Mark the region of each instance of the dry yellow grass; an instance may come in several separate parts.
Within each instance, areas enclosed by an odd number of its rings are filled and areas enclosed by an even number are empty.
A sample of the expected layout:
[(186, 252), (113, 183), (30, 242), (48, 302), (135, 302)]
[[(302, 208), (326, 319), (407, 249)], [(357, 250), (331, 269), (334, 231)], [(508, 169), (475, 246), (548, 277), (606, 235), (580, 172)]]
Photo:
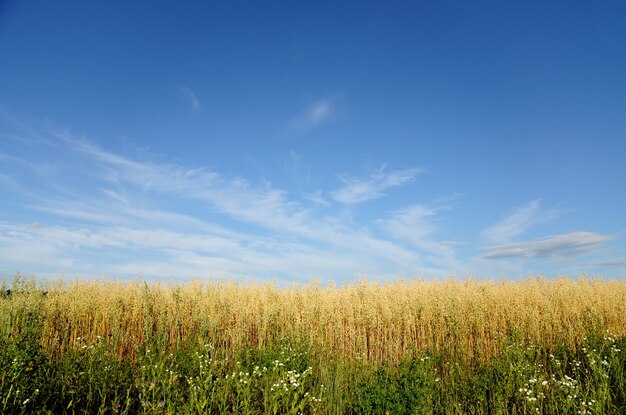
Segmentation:
[[(271, 284), (204, 283), (194, 282), (177, 286), (158, 284), (107, 282), (80, 282), (50, 285), (46, 296), (40, 299), (44, 314), (42, 343), (45, 347), (61, 352), (78, 344), (78, 337), (93, 341), (99, 336), (106, 338), (119, 355), (132, 355), (135, 347), (151, 337), (169, 348), (176, 348), (187, 342), (205, 342), (227, 351), (246, 345), (262, 347), (283, 337), (308, 340), (323, 345), (338, 354), (380, 361), (384, 359), (397, 360), (413, 350), (438, 350), (487, 361), (502, 348), (504, 336), (547, 346), (563, 343), (574, 348), (586, 335), (607, 331), (619, 335), (626, 335), (626, 281), (581, 278), (576, 281), (564, 278), (551, 281), (538, 278), (514, 282), (441, 281), (437, 282), (410, 280), (384, 284), (363, 281), (338, 287), (327, 287), (315, 284), (283, 289)], [(3, 300), (1, 307), (7, 307), (8, 300)]]

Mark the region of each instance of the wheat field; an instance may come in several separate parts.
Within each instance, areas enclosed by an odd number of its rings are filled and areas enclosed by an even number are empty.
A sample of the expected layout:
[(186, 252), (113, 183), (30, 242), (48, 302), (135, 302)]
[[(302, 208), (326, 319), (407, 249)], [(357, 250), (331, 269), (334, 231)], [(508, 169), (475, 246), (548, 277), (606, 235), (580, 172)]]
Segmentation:
[(18, 278), (11, 286), (0, 286), (0, 413), (187, 414), (224, 413), (259, 414), (467, 414), (617, 414), (626, 412), (626, 281), (588, 278), (551, 280), (541, 277), (515, 281), (446, 280), (442, 281), (402, 280), (386, 283), (361, 281), (343, 285), (313, 283), (282, 288), (272, 283), (246, 283), (215, 281), (178, 284), (108, 281), (58, 281), (44, 284)]
[[(261, 348), (286, 337), (323, 345), (335, 353), (376, 361), (401, 359), (409, 353), (424, 350), (457, 354), (472, 359), (487, 360), (501, 351), (503, 337), (549, 347), (561, 343), (573, 348), (588, 334), (608, 331), (617, 335), (626, 335), (626, 281), (581, 278), (577, 280), (532, 278), (520, 281), (487, 282), (446, 280), (442, 281), (404, 280), (386, 284), (363, 281), (341, 286), (323, 286), (315, 283), (280, 289), (273, 283), (193, 282), (181, 285), (151, 284), (139, 281), (127, 283), (106, 281), (56, 283), (45, 286), (46, 294), (38, 302), (43, 318), (41, 346), (61, 352), (78, 344), (77, 339), (106, 338), (119, 356), (133, 355), (137, 346), (154, 337), (170, 350), (191, 342), (211, 343), (225, 351), (247, 345)], [(19, 327), (19, 321), (5, 321), (12, 318), (8, 310), (1, 310), (4, 328)]]

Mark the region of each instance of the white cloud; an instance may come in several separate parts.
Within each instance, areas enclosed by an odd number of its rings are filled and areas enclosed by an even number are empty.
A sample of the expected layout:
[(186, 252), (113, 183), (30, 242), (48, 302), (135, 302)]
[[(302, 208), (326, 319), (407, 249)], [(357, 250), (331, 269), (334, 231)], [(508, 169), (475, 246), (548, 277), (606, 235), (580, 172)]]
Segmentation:
[(547, 237), (526, 242), (513, 242), (490, 246), (482, 248), (485, 252), (481, 257), (490, 259), (519, 257), (520, 258), (549, 258), (556, 261), (568, 260), (574, 257), (590, 253), (597, 246), (613, 238), (612, 236), (593, 232), (573, 232)]
[(22, 161), (18, 158), (13, 156), (0, 153), (0, 160), (3, 161)]
[(310, 105), (301, 113), (292, 119), (288, 127), (288, 132), (298, 134), (306, 134), (331, 118), (335, 112), (335, 106), (332, 100), (328, 99), (322, 99), (315, 102)]
[[(3, 218), (0, 227), (0, 274), (20, 269), (42, 275), (64, 271), (87, 276), (111, 275), (124, 277), (135, 275), (188, 278), (209, 276), (229, 278), (242, 276), (304, 278), (316, 276), (344, 279), (362, 275), (372, 278), (417, 272), (424, 276), (446, 276), (448, 271), (473, 272), (479, 277), (487, 273), (524, 272), (528, 258), (545, 258), (556, 261), (587, 253), (612, 237), (590, 232), (576, 232), (525, 242), (512, 241), (531, 226), (558, 215), (556, 209), (542, 210), (539, 200), (529, 202), (483, 233), (493, 244), (484, 248), (483, 255), (464, 261), (456, 259), (458, 248), (451, 242), (437, 239), (442, 211), (450, 207), (450, 203), (417, 204), (382, 215), (382, 219), (373, 221), (384, 233), (370, 233), (370, 223), (355, 224), (342, 215), (352, 211), (336, 203), (353, 204), (383, 197), (389, 188), (410, 184), (420, 173), (420, 169), (388, 170), (384, 166), (364, 178), (342, 178), (343, 186), (333, 192), (298, 193), (294, 195), (269, 183), (227, 176), (211, 168), (192, 168), (183, 165), (156, 161), (145, 153), (142, 161), (107, 150), (95, 144), (68, 134), (45, 134), (46, 150), (20, 164), (21, 177), (5, 166), (0, 173), (0, 183), (8, 193), (7, 199), (23, 220)], [(57, 168), (28, 175), (50, 160), (55, 160)], [(23, 150), (31, 149), (28, 140), (18, 141)], [(30, 226), (36, 220), (42, 226)]]
[(416, 204), (392, 214), (390, 218), (384, 220), (380, 220), (379, 224), (384, 228), (386, 232), (398, 239), (404, 239), (409, 241), (419, 247), (424, 242), (425, 238), (429, 237), (436, 229), (433, 223), (429, 220), (438, 210), (424, 205)]
[(322, 100), (309, 107), (306, 114), (306, 118), (310, 124), (315, 125), (319, 124), (330, 116), (332, 109), (331, 103), (327, 100)]
[(343, 183), (342, 187), (331, 193), (334, 199), (343, 204), (354, 204), (372, 200), (385, 196), (384, 191), (390, 188), (404, 185), (413, 182), (416, 176), (421, 173), (421, 169), (417, 168), (412, 168), (401, 170), (389, 171), (385, 171), (385, 165), (384, 165), (374, 173), (368, 179), (357, 179), (345, 178), (341, 179)]
[(541, 200), (537, 199), (519, 207), (511, 214), (503, 219), (499, 222), (483, 231), (483, 235), (492, 243), (503, 243), (512, 241), (517, 236), (521, 234), (531, 227), (537, 224), (554, 218), (558, 216), (560, 212), (555, 207), (544, 212), (541, 211)]
[[(71, 228), (57, 225), (37, 227), (26, 225), (0, 223), (0, 260), (5, 267), (15, 265), (18, 270), (20, 263), (28, 263), (29, 269), (52, 268), (60, 272), (109, 274), (121, 276), (143, 275), (150, 277), (173, 277), (214, 276), (229, 278), (245, 275), (269, 278), (276, 274), (296, 278), (305, 278), (313, 276), (355, 277), (360, 271), (362, 275), (379, 276), (390, 271), (379, 265), (369, 251), (374, 250), (384, 255), (393, 255), (395, 251), (393, 245), (364, 238), (363, 252), (340, 250), (335, 247), (302, 243), (249, 235), (238, 238), (225, 237), (204, 232), (200, 233), (180, 232), (164, 229), (144, 229), (115, 226), (107, 228)], [(89, 254), (97, 257), (89, 259)]]
[(433, 238), (435, 232), (439, 230), (436, 216), (439, 212), (452, 208), (450, 203), (430, 205), (416, 204), (395, 212), (391, 214), (389, 218), (377, 221), (378, 223), (385, 232), (395, 240), (405, 241), (419, 249), (435, 255), (435, 257), (431, 257), (430, 260), (440, 265), (446, 263), (449, 265), (454, 261), (454, 246), (460, 244), (454, 242), (437, 240)]
[(304, 195), (305, 198), (310, 201), (316, 204), (325, 206), (329, 206), (330, 202), (325, 198), (322, 191), (318, 189), (318, 191)]
[[(4, 246), (27, 246), (31, 242), (52, 248), (56, 258), (81, 258), (79, 247), (103, 252), (103, 258), (113, 250), (124, 250), (125, 259), (133, 263), (166, 264), (179, 258), (204, 258), (193, 263), (207, 262), (216, 266), (209, 272), (220, 271), (256, 273), (281, 273), (303, 277), (332, 273), (337, 277), (389, 275), (398, 272), (408, 264), (419, 267), (419, 257), (416, 253), (393, 242), (372, 236), (365, 230), (352, 227), (338, 216), (321, 216), (303, 204), (308, 199), (294, 200), (285, 190), (273, 188), (269, 183), (255, 185), (241, 178), (228, 178), (211, 169), (201, 168), (190, 169), (180, 165), (137, 161), (103, 149), (84, 140), (78, 140), (67, 134), (58, 134), (56, 145), (66, 153), (61, 159), (72, 160), (72, 165), (84, 169), (89, 189), (74, 188), (59, 193), (53, 184), (32, 196), (29, 209), (64, 219), (53, 233), (47, 226), (45, 236), (30, 230), (29, 237), (16, 235), (14, 241), (4, 240)], [(388, 187), (405, 181), (406, 172), (383, 173), (382, 169), (374, 176)], [(212, 223), (213, 218), (221, 222), (225, 217), (229, 222), (236, 221), (238, 232), (220, 228)], [(146, 250), (160, 256), (162, 260), (145, 261)], [(188, 263), (179, 270), (179, 274), (198, 270)], [(323, 205), (324, 198), (320, 192), (311, 196)], [(118, 269), (122, 264), (112, 261), (107, 270)], [(161, 202), (171, 207), (173, 211), (160, 211)], [(219, 258), (230, 261), (228, 267), (223, 268)], [(196, 209), (184, 210), (186, 205), (194, 205)], [(46, 183), (56, 182), (50, 176)], [(72, 170), (74, 176), (80, 170)]]
[(615, 258), (611, 259), (607, 259), (589, 262), (582, 263), (581, 266), (588, 267), (597, 267), (620, 268), (626, 268), (626, 258)]
[(192, 111), (196, 111), (200, 108), (201, 104), (199, 100), (195, 94), (189, 87), (183, 86), (180, 89), (183, 95), (187, 98), (191, 105), (191, 109)]

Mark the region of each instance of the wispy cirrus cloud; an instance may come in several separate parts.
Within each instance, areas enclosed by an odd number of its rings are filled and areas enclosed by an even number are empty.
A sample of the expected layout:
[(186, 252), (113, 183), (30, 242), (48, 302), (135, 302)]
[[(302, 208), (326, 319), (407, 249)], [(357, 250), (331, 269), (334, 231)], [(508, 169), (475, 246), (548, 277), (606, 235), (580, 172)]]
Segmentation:
[(330, 202), (324, 197), (322, 190), (316, 190), (318, 191), (304, 195), (305, 199), (306, 199), (318, 205), (326, 206), (330, 206)]
[(509, 215), (497, 223), (484, 230), (483, 234), (491, 243), (503, 243), (511, 241), (531, 227), (540, 223), (557, 217), (560, 213), (557, 208), (552, 208), (545, 211), (541, 211), (541, 199), (535, 199), (519, 207)]
[(546, 236), (528, 241), (515, 240), (531, 227), (558, 217), (563, 212), (557, 206), (546, 210), (541, 208), (541, 199), (535, 199), (517, 208), (510, 214), (500, 221), (484, 230), (482, 234), (492, 245), (480, 248), (484, 253), (479, 256), (484, 259), (497, 259), (512, 258), (535, 259), (540, 258), (549, 259), (554, 262), (563, 262), (579, 256), (591, 253), (598, 246), (614, 238), (609, 235), (594, 232), (578, 231)]
[(288, 124), (287, 131), (292, 134), (306, 134), (332, 118), (336, 110), (336, 106), (333, 100), (325, 98), (314, 102), (308, 106), (300, 113), (295, 116)]
[(405, 185), (414, 181), (415, 177), (423, 171), (417, 167), (399, 170), (386, 171), (386, 166), (384, 165), (366, 179), (356, 179), (345, 177), (341, 178), (343, 186), (331, 193), (332, 197), (337, 201), (344, 204), (353, 204), (360, 203), (376, 199), (385, 196), (384, 191), (390, 188)]
[(482, 248), (486, 252), (480, 256), (484, 258), (496, 259), (500, 258), (548, 258), (557, 262), (569, 259), (590, 253), (595, 248), (601, 244), (615, 238), (609, 235), (592, 232), (571, 232), (523, 242), (514, 242), (501, 244)]
[[(229, 175), (210, 167), (197, 167), (163, 161), (144, 152), (140, 158), (109, 150), (93, 141), (59, 130), (36, 131), (32, 137), (28, 131), (11, 131), (12, 139), (0, 143), (0, 154), (10, 156), (0, 159), (0, 184), (6, 196), (3, 206), (5, 215), (0, 220), (0, 275), (19, 269), (41, 276), (62, 272), (92, 276), (198, 277), (213, 276), (228, 278), (244, 276), (285, 277), (293, 281), (313, 276), (349, 279), (361, 275), (375, 278), (394, 277), (403, 272), (417, 272), (426, 276), (445, 276), (450, 272), (473, 273), (477, 276), (523, 273), (530, 259), (547, 259), (539, 264), (563, 261), (574, 265), (573, 259), (584, 255), (588, 263), (596, 262), (595, 250), (613, 236), (591, 232), (573, 232), (526, 241), (517, 240), (531, 227), (559, 215), (558, 208), (543, 208), (539, 199), (530, 201), (484, 231), (481, 235), (491, 243), (482, 249), (482, 253), (471, 258), (459, 256), (474, 250), (440, 238), (446, 211), (453, 211), (451, 199), (425, 203), (412, 203), (377, 212), (364, 221), (355, 219), (362, 210), (345, 207), (383, 197), (393, 188), (410, 184), (422, 171), (417, 167), (394, 170), (383, 166), (362, 178), (339, 176), (342, 185), (335, 190), (297, 191), (293, 193), (261, 180), (254, 181)], [(292, 158), (297, 168), (297, 155), (293, 152)]]
[(181, 85), (180, 90), (184, 97), (187, 99), (191, 106), (191, 110), (195, 112), (196, 111), (200, 109), (201, 105), (201, 104), (195, 93), (188, 87), (186, 86), (182, 86)]
[[(347, 272), (358, 264), (352, 259), (326, 255), (309, 246), (290, 243), (275, 243), (269, 238), (236, 238), (219, 236), (207, 232), (197, 233), (155, 228), (149, 229), (114, 226), (105, 228), (71, 228), (60, 226), (48, 226), (34, 227), (0, 223), (0, 244), (3, 248), (0, 253), (0, 259), (6, 264), (28, 261), (33, 266), (47, 267), (51, 265), (74, 272), (92, 274), (106, 272), (125, 275), (164, 276), (186, 277), (211, 275), (223, 278), (258, 275), (269, 277), (278, 274), (295, 276), (293, 269), (297, 268), (304, 273), (312, 273), (320, 269), (335, 269), (340, 273)], [(106, 252), (106, 259), (100, 256)], [(127, 257), (135, 257), (131, 262)]]
[[(238, 273), (261, 275), (281, 273), (295, 278), (316, 275), (334, 275), (342, 278), (359, 275), (378, 276), (396, 274), (408, 264), (419, 267), (419, 254), (393, 241), (372, 236), (366, 229), (353, 227), (331, 212), (322, 216), (302, 202), (325, 203), (322, 193), (312, 195), (318, 202), (305, 198), (293, 199), (287, 191), (275, 188), (269, 183), (254, 184), (242, 178), (225, 176), (210, 168), (191, 168), (176, 164), (140, 161), (106, 150), (90, 141), (76, 138), (65, 131), (47, 136), (51, 151), (59, 153), (57, 159), (71, 162), (72, 169), (61, 168), (40, 179), (40, 190), (30, 193), (24, 206), (46, 226), (34, 228), (18, 223), (4, 223), (7, 233), (0, 240), (0, 250), (10, 247), (11, 257), (0, 256), (6, 266), (19, 266), (19, 258), (27, 262), (29, 246), (37, 243), (40, 256), (30, 260), (68, 268), (73, 272), (93, 273), (102, 262), (107, 262), (101, 272), (115, 273), (120, 270), (141, 269), (145, 276), (151, 269), (174, 270), (169, 264), (178, 263), (177, 276), (197, 275), (202, 271), (232, 276)], [(223, 221), (236, 224), (237, 232), (216, 226)], [(60, 192), (54, 182), (67, 182), (69, 187)], [(67, 180), (66, 173), (82, 180)], [(159, 206), (171, 206), (174, 210), (161, 210)], [(89, 256), (89, 251), (100, 254)]]
[(586, 267), (597, 267), (618, 268), (622, 268), (626, 269), (626, 258), (612, 258), (610, 259), (606, 259), (588, 262), (581, 263), (580, 265)]
[(405, 241), (415, 247), (432, 254), (436, 254), (440, 261), (444, 259), (450, 260), (454, 257), (453, 243), (446, 241), (440, 241), (433, 238), (434, 234), (439, 228), (436, 222), (436, 215), (442, 211), (451, 209), (452, 205), (449, 203), (436, 203), (431, 205), (419, 204), (415, 204), (403, 209), (393, 212), (388, 218), (379, 220), (378, 223), (385, 233), (395, 240)]

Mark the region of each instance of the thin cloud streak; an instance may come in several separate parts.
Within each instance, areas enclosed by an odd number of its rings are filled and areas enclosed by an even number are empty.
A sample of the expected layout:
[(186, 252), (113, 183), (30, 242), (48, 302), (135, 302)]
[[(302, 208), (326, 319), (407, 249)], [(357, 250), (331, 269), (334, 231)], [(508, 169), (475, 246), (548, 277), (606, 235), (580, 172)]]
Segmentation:
[[(275, 242), (268, 239), (265, 245), (256, 240), (244, 245), (241, 241), (212, 235), (183, 233), (161, 229), (133, 229), (121, 227), (113, 227), (105, 229), (71, 229), (59, 226), (34, 227), (0, 223), (1, 234), (0, 239), (0, 261), (10, 265), (24, 260), (37, 267), (54, 266), (74, 272), (111, 272), (115, 274), (135, 275), (189, 277), (209, 273), (223, 277), (237, 277), (245, 274), (269, 277), (277, 273), (297, 278), (309, 276), (331, 276), (319, 270), (330, 270), (340, 276), (352, 275), (363, 266), (369, 267), (360, 271), (377, 271), (373, 276), (379, 275), (385, 270), (376, 268), (375, 261), (365, 255), (343, 255), (330, 247), (317, 247), (305, 244)], [(92, 261), (76, 261), (76, 257), (111, 250), (125, 254), (109, 256), (104, 260), (96, 259)], [(145, 260), (144, 254), (160, 259)], [(129, 262), (128, 256), (139, 258)]]
[(514, 238), (523, 233), (531, 227), (537, 224), (554, 218), (558, 216), (560, 212), (554, 208), (545, 212), (541, 212), (541, 200), (537, 199), (531, 201), (524, 205), (517, 208), (514, 212), (497, 223), (488, 228), (483, 231), (483, 236), (491, 242), (500, 244), (513, 241)]
[(329, 206), (330, 202), (323, 196), (323, 192), (320, 190), (317, 191), (309, 194), (304, 195), (304, 198), (316, 204), (324, 206)]
[(189, 87), (183, 86), (180, 89), (183, 94), (189, 101), (191, 105), (191, 110), (195, 112), (195, 111), (199, 110), (201, 104), (199, 100), (195, 94)]
[(615, 258), (613, 259), (608, 259), (596, 261), (582, 263), (579, 265), (586, 267), (597, 267), (620, 268), (626, 268), (626, 259), (622, 258)]
[(394, 239), (407, 241), (414, 246), (429, 252), (434, 252), (443, 255), (450, 254), (451, 250), (449, 245), (435, 242), (431, 238), (432, 234), (438, 229), (435, 225), (432, 219), (443, 207), (434, 207), (418, 204), (406, 208), (392, 214), (388, 219), (380, 220), (378, 222), (382, 229)]
[(322, 99), (311, 104), (301, 113), (292, 119), (287, 128), (289, 134), (306, 134), (330, 119), (335, 114), (335, 105), (333, 101), (329, 99)]
[(448, 275), (452, 272), (470, 272), (467, 262), (457, 260), (456, 246), (465, 245), (465, 242), (443, 240), (435, 236), (440, 229), (441, 222), (440, 213), (453, 209), (453, 202), (458, 195), (453, 195), (429, 204), (415, 204), (403, 209), (392, 212), (388, 218), (377, 221), (383, 232), (395, 241), (408, 243), (412, 247), (419, 251), (423, 262), (435, 267), (440, 270), (435, 272), (440, 275)]
[(480, 257), (489, 259), (512, 258), (549, 258), (555, 260), (561, 260), (568, 259), (590, 253), (597, 246), (614, 238), (612, 236), (593, 232), (573, 232), (569, 233), (557, 235), (526, 242), (516, 242), (490, 246), (482, 248), (486, 252)]
[(341, 179), (343, 183), (342, 187), (332, 192), (331, 196), (337, 201), (344, 204), (356, 204), (377, 199), (385, 196), (384, 191), (390, 188), (405, 185), (414, 181), (415, 177), (422, 172), (420, 168), (412, 168), (401, 170), (389, 171), (385, 171), (385, 165), (384, 165), (374, 173), (368, 179), (357, 179), (345, 178)]

